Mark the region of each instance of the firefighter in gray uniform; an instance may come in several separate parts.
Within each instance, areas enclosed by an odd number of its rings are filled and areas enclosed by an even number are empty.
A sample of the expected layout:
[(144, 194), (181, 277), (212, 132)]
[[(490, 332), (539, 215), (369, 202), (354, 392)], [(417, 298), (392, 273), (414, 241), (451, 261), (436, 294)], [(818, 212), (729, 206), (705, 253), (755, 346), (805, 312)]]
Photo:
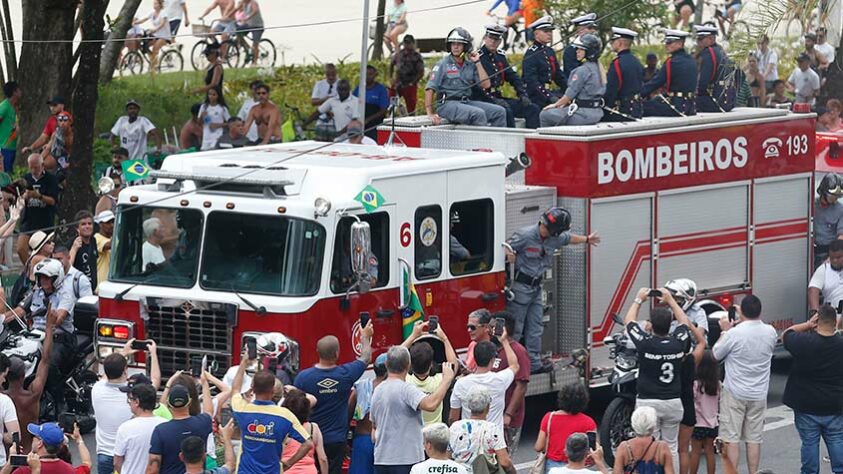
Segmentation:
[[(459, 27), (452, 30), (445, 41), (450, 54), (439, 61), (431, 71), (425, 92), (425, 110), (434, 125), (440, 124), (442, 117), (452, 123), (481, 126), (506, 127), (506, 110), (498, 105), (471, 99), (475, 88), (489, 89), (492, 85), (484, 68), (479, 64), (480, 58), (478, 52), (472, 52), (472, 36), (464, 29)], [(435, 112), (433, 106), (435, 98), (437, 105)]]
[(515, 232), (508, 242), (510, 248), (506, 248), (507, 259), (515, 268), (514, 281), (510, 282), (514, 298), (507, 303), (507, 309), (515, 319), (514, 339), (518, 340), (523, 336), (529, 355), (532, 374), (552, 370), (552, 365), (543, 365), (540, 357), (543, 326), (542, 280), (546, 270), (552, 266), (554, 252), (565, 245), (574, 244), (583, 244), (598, 245), (601, 239), (596, 232), (586, 236), (574, 234), (569, 231), (571, 224), (571, 216), (567, 210), (554, 206), (543, 213), (538, 224), (526, 226)]
[(606, 90), (606, 86), (597, 61), (602, 50), (602, 43), (596, 35), (586, 34), (575, 40), (572, 44), (576, 51), (577, 58), (581, 65), (572, 71), (568, 79), (567, 88), (564, 96), (554, 103), (546, 106), (540, 115), (541, 128), (562, 125), (589, 125), (598, 123), (603, 116), (603, 96)]
[(817, 191), (818, 195), (814, 203), (814, 266), (814, 271), (828, 258), (829, 246), (834, 240), (843, 239), (843, 204), (839, 200), (843, 195), (843, 178), (836, 173), (828, 173), (821, 180)]

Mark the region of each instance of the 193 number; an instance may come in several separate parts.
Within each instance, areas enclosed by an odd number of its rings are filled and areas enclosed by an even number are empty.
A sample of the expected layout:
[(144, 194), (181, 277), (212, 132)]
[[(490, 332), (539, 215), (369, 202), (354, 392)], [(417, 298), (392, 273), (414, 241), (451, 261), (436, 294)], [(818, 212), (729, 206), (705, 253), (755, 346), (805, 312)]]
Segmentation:
[(807, 154), (809, 148), (808, 143), (808, 135), (796, 135), (794, 136), (790, 136), (787, 138), (786, 145), (787, 146), (789, 155), (792, 156)]

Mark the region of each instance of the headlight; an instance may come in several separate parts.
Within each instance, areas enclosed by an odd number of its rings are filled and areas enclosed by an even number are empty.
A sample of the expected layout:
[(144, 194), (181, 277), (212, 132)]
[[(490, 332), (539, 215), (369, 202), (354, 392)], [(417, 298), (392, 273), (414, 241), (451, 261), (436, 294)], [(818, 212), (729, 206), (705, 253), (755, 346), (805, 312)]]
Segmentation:
[(322, 217), (326, 216), (330, 210), (332, 206), (330, 201), (327, 198), (317, 197), (314, 203), (315, 211), (314, 211), (317, 216)]

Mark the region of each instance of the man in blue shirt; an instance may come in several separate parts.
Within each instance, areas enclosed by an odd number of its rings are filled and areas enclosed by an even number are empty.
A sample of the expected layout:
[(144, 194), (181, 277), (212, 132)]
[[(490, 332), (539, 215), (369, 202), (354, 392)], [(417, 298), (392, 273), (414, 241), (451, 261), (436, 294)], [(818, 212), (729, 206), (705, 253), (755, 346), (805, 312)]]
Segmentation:
[[(377, 131), (374, 127), (382, 123), (389, 106), (389, 98), (388, 89), (382, 84), (376, 80), (378, 71), (374, 66), (368, 65), (367, 70), (365, 101), (365, 135), (375, 140), (377, 139)], [(359, 97), (359, 84), (353, 92), (354, 97)]]
[[(231, 404), (233, 417), (237, 422), (242, 434), (242, 452), (238, 468), (238, 474), (281, 474), (281, 468), (286, 471), (308, 453), (313, 447), (310, 437), (294, 414), (287, 409), (276, 405), (273, 400), (275, 381), (275, 375), (267, 371), (256, 372), (252, 380), (252, 389), (255, 399), (250, 403), (245, 400), (241, 393), (245, 371), (252, 361), (244, 354), (232, 385), (233, 396)], [(288, 436), (301, 443), (298, 450), (292, 456), (282, 463), (281, 458), (285, 441)]]
[(313, 367), (302, 371), (296, 378), (294, 384), (297, 388), (316, 397), (317, 401), (310, 419), (320, 427), (322, 433), (325, 452), (328, 458), (329, 472), (324, 474), (341, 474), (345, 452), (348, 423), (348, 403), (354, 382), (361, 376), (370, 362), (372, 353), (371, 346), (373, 327), (371, 321), (361, 331), (361, 345), (360, 354), (357, 360), (341, 365), (336, 364), (339, 358), (339, 340), (333, 335), (325, 336), (318, 341), (316, 347), (319, 359), (318, 363)]

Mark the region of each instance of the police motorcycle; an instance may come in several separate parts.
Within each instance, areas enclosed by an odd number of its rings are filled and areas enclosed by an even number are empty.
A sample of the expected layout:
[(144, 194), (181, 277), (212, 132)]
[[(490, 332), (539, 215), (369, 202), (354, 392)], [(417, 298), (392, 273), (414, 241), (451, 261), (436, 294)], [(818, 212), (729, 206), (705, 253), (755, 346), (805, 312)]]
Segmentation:
[[(636, 348), (628, 336), (625, 327), (622, 330), (605, 338), (603, 342), (610, 349), (609, 358), (615, 362), (614, 368), (608, 379), (613, 398), (604, 413), (598, 428), (598, 433), (601, 445), (605, 448), (604, 454), (607, 463), (612, 464), (614, 460), (614, 453), (620, 443), (634, 436), (631, 427), (631, 416), (634, 409), (637, 393), (636, 387), (639, 371), (639, 367)], [(623, 327), (623, 319), (619, 314), (613, 314), (613, 321)]]

